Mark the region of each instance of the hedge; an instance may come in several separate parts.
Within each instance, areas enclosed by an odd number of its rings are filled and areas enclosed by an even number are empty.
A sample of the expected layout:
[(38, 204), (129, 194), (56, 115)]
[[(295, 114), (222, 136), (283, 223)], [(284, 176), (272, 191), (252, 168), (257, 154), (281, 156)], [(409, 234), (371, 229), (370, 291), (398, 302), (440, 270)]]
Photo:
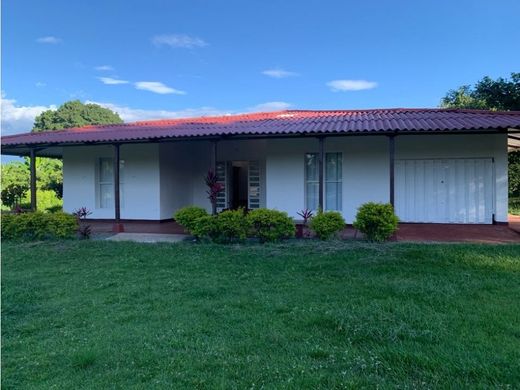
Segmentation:
[(12, 214), (2, 214), (1, 219), (1, 238), (4, 240), (36, 240), (73, 238), (77, 235), (78, 227), (78, 222), (76, 217), (70, 214), (59, 212), (55, 213), (29, 212), (30, 213)]

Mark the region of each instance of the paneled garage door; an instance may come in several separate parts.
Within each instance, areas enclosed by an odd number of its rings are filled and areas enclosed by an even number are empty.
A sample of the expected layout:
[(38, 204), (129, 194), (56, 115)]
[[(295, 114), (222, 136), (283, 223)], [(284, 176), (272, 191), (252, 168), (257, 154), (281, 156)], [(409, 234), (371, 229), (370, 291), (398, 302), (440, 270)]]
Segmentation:
[(429, 159), (395, 160), (395, 202), (396, 212), (402, 222), (462, 223), (492, 223), (493, 213), (493, 159), (464, 159)]

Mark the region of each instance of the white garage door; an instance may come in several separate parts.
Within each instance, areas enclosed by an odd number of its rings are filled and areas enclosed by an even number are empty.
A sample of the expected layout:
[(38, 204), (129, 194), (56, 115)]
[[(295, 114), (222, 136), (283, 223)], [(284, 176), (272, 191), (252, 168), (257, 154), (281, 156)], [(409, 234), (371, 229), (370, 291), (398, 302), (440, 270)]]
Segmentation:
[(483, 159), (443, 159), (395, 160), (395, 204), (396, 212), (402, 222), (462, 223), (492, 223), (493, 213), (493, 159)]

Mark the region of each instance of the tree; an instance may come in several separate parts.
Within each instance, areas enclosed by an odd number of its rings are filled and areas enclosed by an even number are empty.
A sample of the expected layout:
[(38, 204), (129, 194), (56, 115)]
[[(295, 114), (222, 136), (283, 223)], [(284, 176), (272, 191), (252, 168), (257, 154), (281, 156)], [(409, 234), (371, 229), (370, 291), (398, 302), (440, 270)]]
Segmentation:
[[(450, 90), (441, 101), (441, 106), (447, 108), (484, 109), (506, 111), (520, 111), (520, 73), (511, 73), (511, 79), (498, 78), (494, 80), (486, 76), (475, 84), (474, 87), (465, 85), (455, 90)], [(509, 197), (520, 197), (520, 151), (515, 151), (508, 154), (509, 164)]]
[[(32, 131), (34, 132), (58, 130), (88, 125), (117, 124), (123, 122), (117, 113), (95, 104), (84, 104), (77, 100), (67, 102), (62, 105), (56, 110), (48, 110), (43, 112), (35, 118), (35, 122)], [(37, 188), (43, 190), (51, 190), (55, 192), (57, 198), (61, 200), (63, 189), (63, 184), (62, 161), (58, 159), (39, 157), (36, 160), (37, 176)], [(26, 158), (25, 163), (21, 162), (12, 162), (2, 166), (2, 189), (6, 189), (10, 185), (22, 187), (27, 187), (29, 182), (30, 175), (29, 170), (29, 160)], [(8, 192), (5, 192), (6, 199), (8, 201)]]
[(447, 108), (485, 109), (506, 111), (515, 110), (520, 110), (520, 73), (511, 73), (511, 79), (498, 78), (494, 80), (487, 76), (476, 83), (473, 87), (466, 85), (462, 86), (455, 90), (450, 90), (441, 101), (441, 106)]
[[(77, 100), (64, 103), (56, 110), (48, 110), (43, 112), (35, 118), (35, 122), (32, 131), (36, 132), (54, 130), (59, 130), (74, 127), (79, 127), (87, 125), (116, 124), (123, 122), (117, 113), (96, 104), (84, 104)], [(63, 184), (62, 163), (60, 160), (44, 158), (38, 158), (37, 162), (38, 178), (42, 189), (53, 190), (58, 198), (61, 199), (63, 192)]]
[(74, 127), (79, 127), (87, 125), (117, 124), (123, 122), (117, 113), (96, 104), (84, 104), (77, 100), (64, 103), (56, 110), (48, 110), (43, 112), (35, 118), (35, 122), (32, 131), (36, 132), (52, 130), (59, 130)]

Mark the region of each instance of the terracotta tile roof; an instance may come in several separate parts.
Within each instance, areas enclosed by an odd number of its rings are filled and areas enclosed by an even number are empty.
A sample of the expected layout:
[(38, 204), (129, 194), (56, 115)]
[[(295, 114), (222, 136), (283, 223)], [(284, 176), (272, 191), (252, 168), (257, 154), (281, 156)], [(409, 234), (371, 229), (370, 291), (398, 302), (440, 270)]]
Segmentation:
[(81, 143), (98, 143), (124, 141), (152, 140), (172, 138), (184, 138), (229, 136), (321, 134), (372, 133), (385, 133), (465, 131), (492, 129), (498, 130), (511, 128), (520, 129), (520, 111), (508, 112), (498, 112), (475, 110), (436, 109), (398, 109), (342, 110), (319, 111), (315, 110), (289, 110), (273, 112), (207, 117), (144, 121), (114, 125), (88, 126), (57, 131), (19, 134), (2, 137), (1, 143), (3, 147), (22, 145), (39, 145)]

